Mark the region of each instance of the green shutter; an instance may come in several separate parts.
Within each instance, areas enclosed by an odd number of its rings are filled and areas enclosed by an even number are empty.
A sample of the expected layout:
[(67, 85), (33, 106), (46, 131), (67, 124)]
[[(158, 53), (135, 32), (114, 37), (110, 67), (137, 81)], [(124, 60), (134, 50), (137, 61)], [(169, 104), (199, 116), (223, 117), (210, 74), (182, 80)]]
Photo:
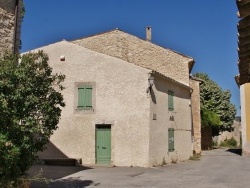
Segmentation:
[(174, 100), (173, 95), (174, 97), (174, 92), (170, 91), (168, 91), (168, 107), (169, 111), (173, 111), (174, 109)]
[(78, 109), (84, 109), (84, 105), (85, 107), (84, 102), (84, 96), (85, 90), (82, 86), (81, 88), (78, 88)]
[(171, 152), (175, 150), (174, 145), (174, 129), (173, 128), (169, 128), (168, 131), (168, 151)]
[(78, 109), (88, 110), (92, 109), (92, 86), (82, 86), (78, 88)]
[(92, 108), (92, 86), (86, 86), (85, 89), (85, 109), (87, 110), (91, 110)]

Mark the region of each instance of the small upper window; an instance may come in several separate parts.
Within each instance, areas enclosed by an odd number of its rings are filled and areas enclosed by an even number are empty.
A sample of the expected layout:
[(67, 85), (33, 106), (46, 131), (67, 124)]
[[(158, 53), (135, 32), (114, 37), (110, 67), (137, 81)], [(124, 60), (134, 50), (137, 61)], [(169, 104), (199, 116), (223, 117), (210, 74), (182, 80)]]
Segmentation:
[(92, 86), (90, 85), (82, 85), (84, 86), (79, 86), (78, 89), (78, 102), (77, 109), (80, 110), (92, 110)]
[(174, 92), (172, 91), (168, 91), (168, 107), (169, 111), (174, 111)]

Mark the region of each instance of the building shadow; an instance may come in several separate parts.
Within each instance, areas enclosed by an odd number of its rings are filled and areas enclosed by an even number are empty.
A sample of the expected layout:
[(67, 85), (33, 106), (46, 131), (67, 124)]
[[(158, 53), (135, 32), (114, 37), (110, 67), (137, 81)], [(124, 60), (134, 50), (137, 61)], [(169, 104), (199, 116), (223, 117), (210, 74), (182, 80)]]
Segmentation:
[(59, 166), (41, 165), (34, 165), (25, 173), (32, 179), (36, 179), (36, 177), (40, 177), (45, 178), (50, 180), (54, 180), (63, 178), (81, 171), (86, 170), (92, 169), (92, 168), (84, 166)]
[(61, 187), (84, 187), (93, 183), (89, 180), (82, 180), (78, 178), (74, 178), (70, 177), (71, 175), (79, 172), (84, 170), (93, 169), (86, 166), (79, 165), (81, 164), (81, 159), (76, 159), (70, 158), (51, 142), (46, 145), (46, 149), (42, 152), (37, 153), (39, 160), (27, 171), (25, 175), (31, 180), (31, 188)]
[(154, 104), (157, 104), (156, 97), (153, 89), (151, 87), (150, 89), (150, 93), (152, 101)]
[(242, 155), (242, 149), (228, 149), (227, 152), (230, 152), (238, 155)]
[(99, 183), (95, 184), (94, 183), (92, 180), (83, 180), (76, 178), (68, 178), (70, 179), (59, 180), (48, 182), (49, 183), (43, 182), (33, 182), (31, 183), (30, 188), (81, 188), (89, 186), (94, 184), (94, 186), (97, 186), (98, 184)]
[(31, 188), (35, 188), (58, 187), (62, 188), (65, 187), (84, 187), (89, 185), (93, 183), (92, 181), (88, 180), (82, 180), (79, 178), (74, 178), (70, 177), (66, 177), (79, 172), (81, 172), (80, 171), (92, 169), (92, 168), (84, 166), (60, 166), (40, 165), (34, 165), (27, 171), (26, 175), (31, 181)]
[(82, 164), (82, 159), (80, 158), (71, 158), (69, 157), (65, 154), (55, 145), (50, 141), (46, 144), (46, 148), (44, 151), (36, 153), (38, 157), (37, 164), (42, 164), (56, 166), (74, 166), (78, 164)]
[(68, 156), (66, 155), (57, 147), (50, 141), (46, 144), (46, 149), (44, 151), (40, 152), (37, 153), (39, 154), (37, 154), (40, 159), (49, 158), (68, 158)]

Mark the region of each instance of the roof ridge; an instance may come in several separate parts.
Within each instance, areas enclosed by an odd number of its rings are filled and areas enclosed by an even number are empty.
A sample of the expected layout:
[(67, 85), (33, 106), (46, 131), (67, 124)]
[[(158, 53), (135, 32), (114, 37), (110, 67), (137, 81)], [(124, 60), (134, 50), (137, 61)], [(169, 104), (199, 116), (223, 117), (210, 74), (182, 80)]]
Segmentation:
[(96, 34), (90, 35), (86, 37), (84, 37), (74, 40), (68, 41), (71, 42), (72, 42), (88, 38), (101, 35), (103, 34), (110, 33), (115, 31), (119, 31), (127, 34), (145, 42), (149, 43), (162, 48), (166, 50), (168, 50), (172, 52), (187, 58), (190, 59), (192, 60), (190, 61), (195, 60), (191, 57), (181, 53), (169, 48), (167, 48), (152, 42), (153, 41), (148, 41), (139, 37), (129, 33), (118, 28), (116, 28), (105, 32), (103, 32)]

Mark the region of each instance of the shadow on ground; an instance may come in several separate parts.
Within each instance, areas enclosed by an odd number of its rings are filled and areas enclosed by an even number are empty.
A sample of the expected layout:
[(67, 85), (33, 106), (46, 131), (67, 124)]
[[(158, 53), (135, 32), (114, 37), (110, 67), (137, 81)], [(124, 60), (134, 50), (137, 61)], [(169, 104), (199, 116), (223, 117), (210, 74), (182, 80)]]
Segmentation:
[(227, 152), (230, 152), (238, 155), (242, 155), (242, 149), (228, 149)]
[(93, 185), (93, 181), (89, 180), (83, 180), (76, 178), (71, 178), (67, 179), (59, 180), (48, 182), (50, 183), (42, 182), (32, 182), (30, 187), (33, 188), (83, 188), (91, 185), (92, 183)]
[(59, 166), (39, 165), (33, 165), (29, 171), (27, 173), (28, 177), (32, 180), (31, 183), (31, 188), (48, 188), (62, 188), (66, 187), (69, 188), (78, 187), (80, 188), (88, 186), (94, 182), (90, 180), (81, 180), (79, 176), (79, 178), (67, 178), (67, 176), (74, 174), (80, 171), (92, 169), (92, 168), (87, 167), (83, 166)]

